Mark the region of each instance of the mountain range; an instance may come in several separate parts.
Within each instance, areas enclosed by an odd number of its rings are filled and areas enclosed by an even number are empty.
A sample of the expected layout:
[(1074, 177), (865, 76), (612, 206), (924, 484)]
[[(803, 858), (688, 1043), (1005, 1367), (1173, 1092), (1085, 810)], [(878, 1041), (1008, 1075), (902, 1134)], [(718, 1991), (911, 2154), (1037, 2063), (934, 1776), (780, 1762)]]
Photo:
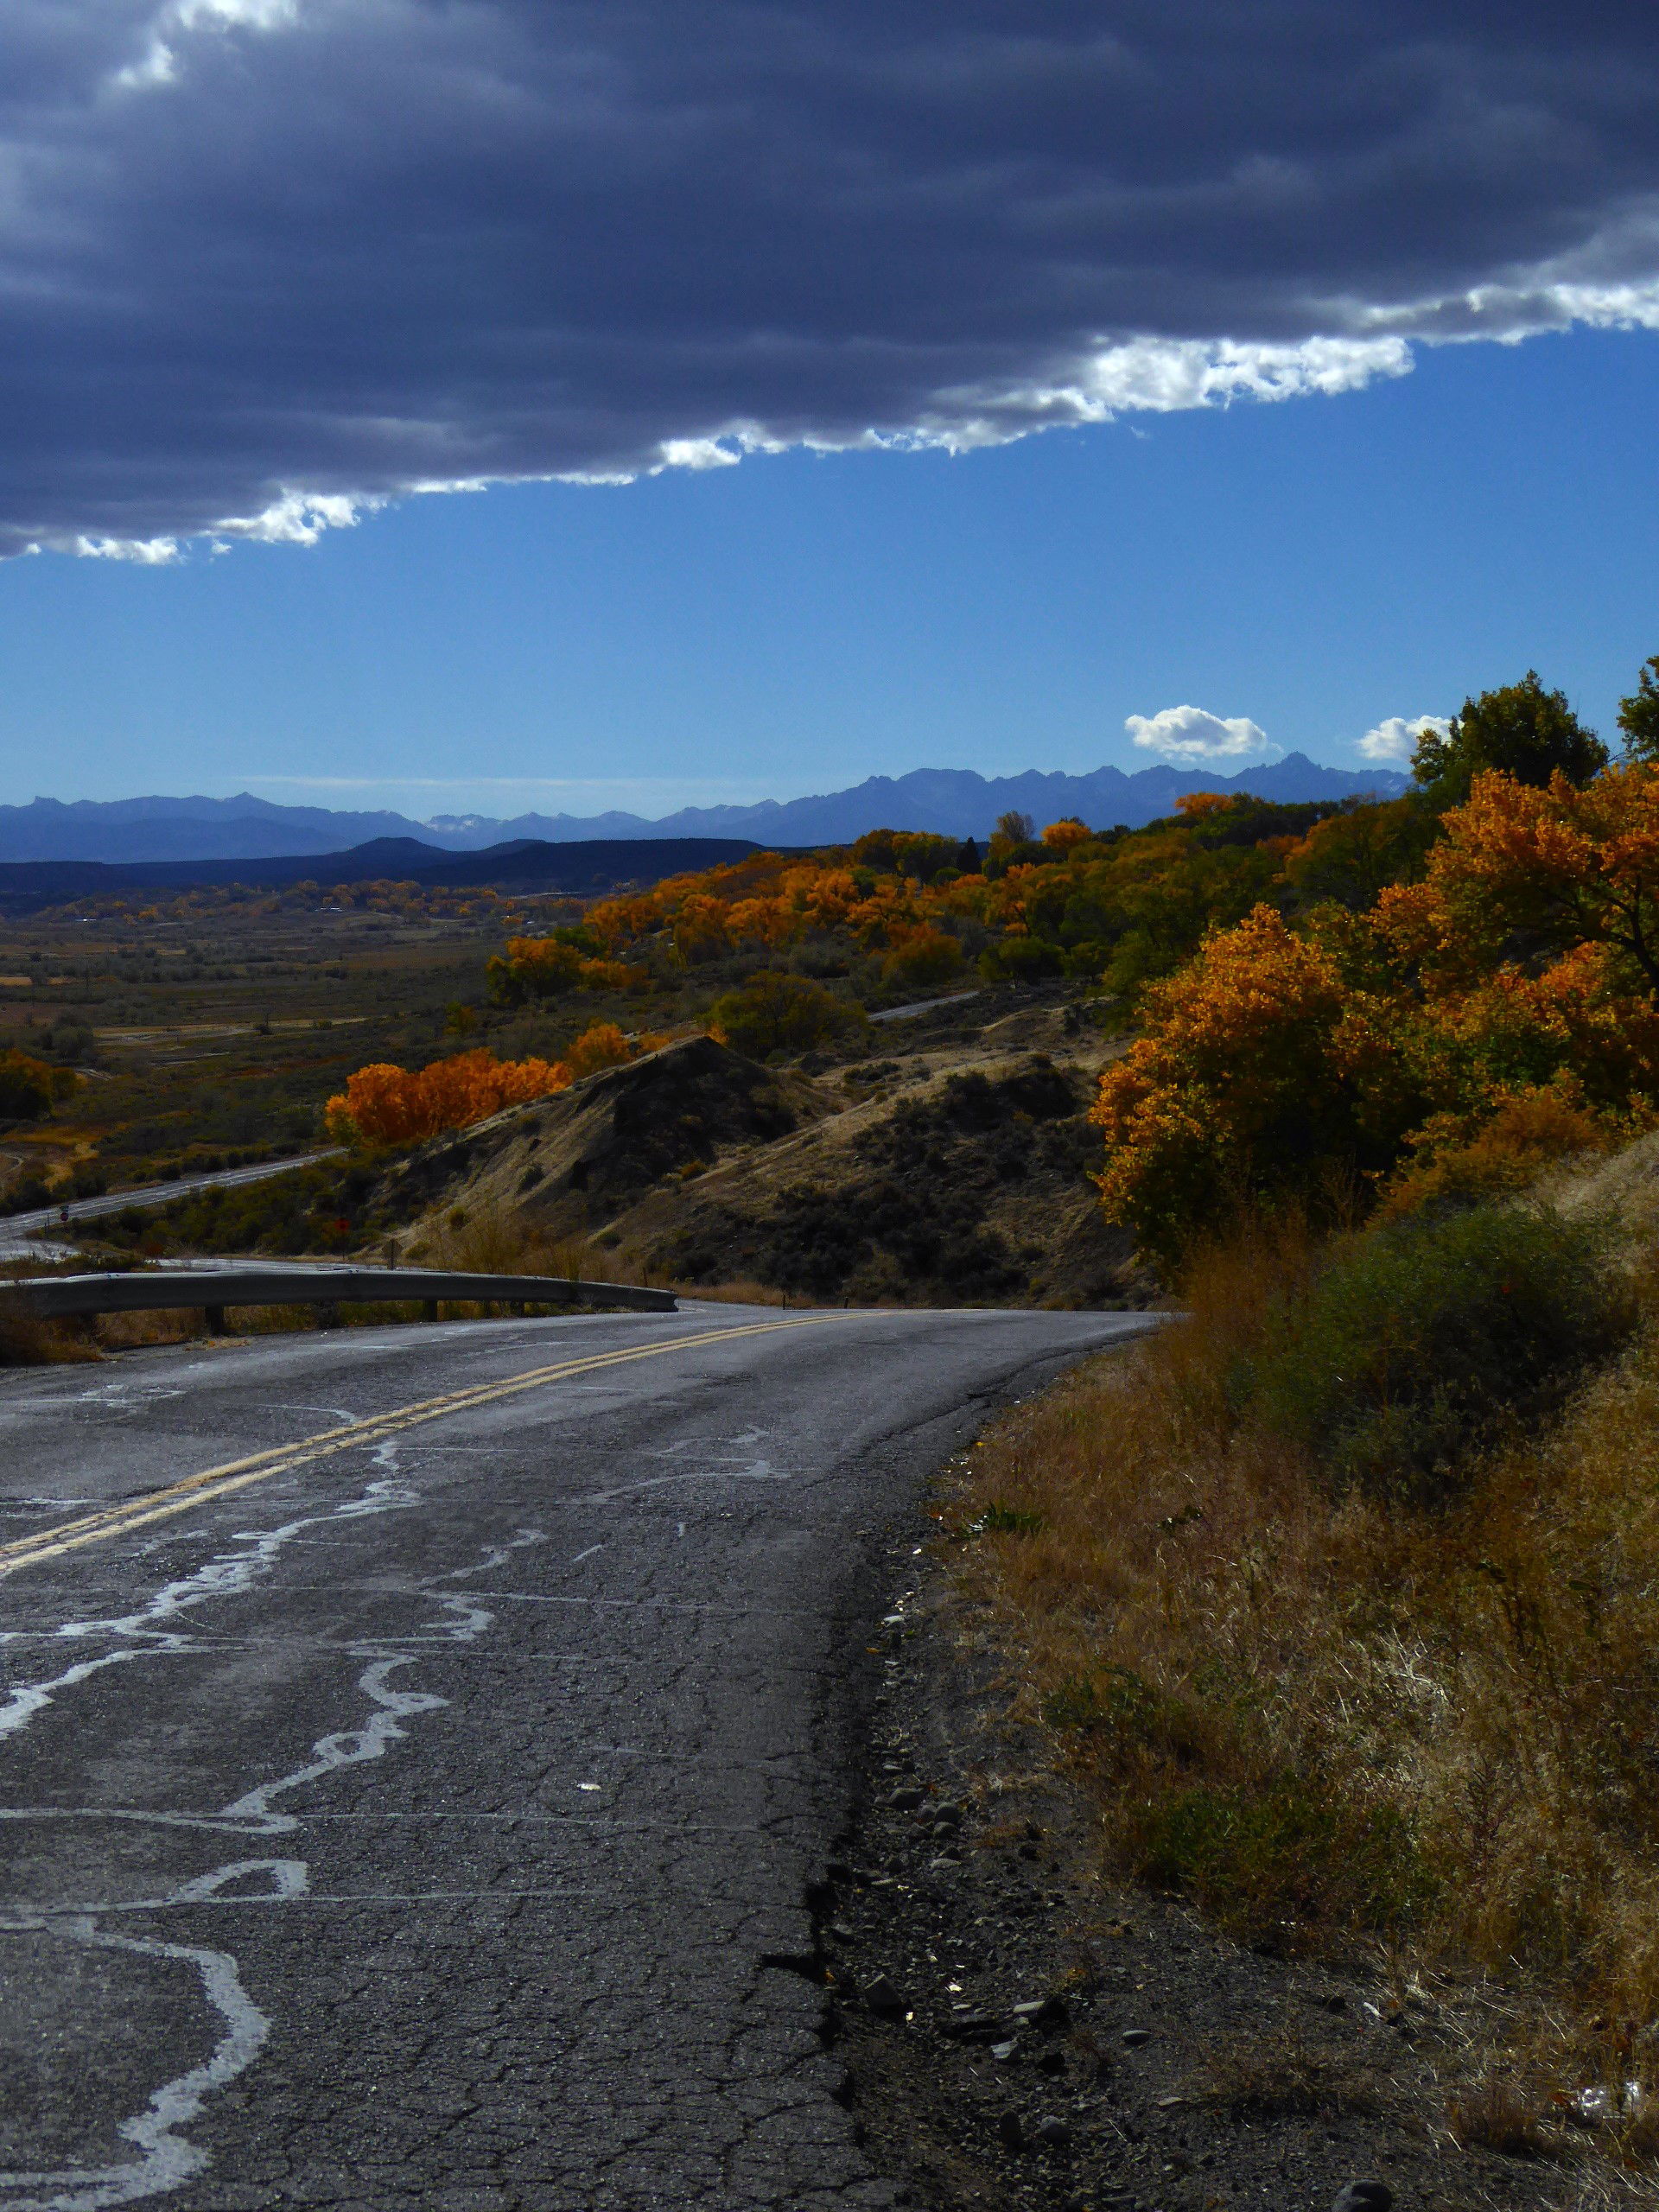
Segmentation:
[(369, 841), (413, 837), (425, 846), (464, 853), (526, 838), (545, 842), (715, 837), (794, 847), (846, 842), (883, 826), (983, 838), (1001, 812), (1029, 812), (1039, 824), (1075, 814), (1094, 827), (1137, 826), (1172, 812), (1181, 794), (1195, 790), (1249, 793), (1276, 801), (1398, 796), (1409, 779), (1391, 770), (1350, 772), (1319, 765), (1300, 752), (1283, 759), (1230, 777), (1162, 764), (1131, 772), (1108, 766), (1081, 775), (1035, 772), (989, 779), (970, 770), (920, 769), (898, 778), (873, 777), (849, 789), (787, 801), (685, 809), (656, 821), (614, 810), (594, 817), (527, 813), (506, 819), (443, 814), (424, 823), (387, 810), (358, 811), (278, 804), (244, 792), (227, 798), (148, 797), (108, 802), (36, 799), (26, 805), (0, 805), (0, 861), (152, 862), (331, 855)]

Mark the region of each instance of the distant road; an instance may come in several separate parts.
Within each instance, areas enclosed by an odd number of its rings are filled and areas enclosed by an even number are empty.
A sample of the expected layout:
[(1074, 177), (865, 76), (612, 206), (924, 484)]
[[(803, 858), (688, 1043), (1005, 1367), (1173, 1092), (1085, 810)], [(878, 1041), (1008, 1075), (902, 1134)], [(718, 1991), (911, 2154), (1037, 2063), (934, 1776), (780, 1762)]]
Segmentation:
[[(206, 1189), (238, 1187), (292, 1172), (341, 1154), (341, 1147), (333, 1147), (305, 1155), (188, 1177), (169, 1182), (66, 1202), (71, 1221), (83, 1221), (112, 1215), (130, 1206), (161, 1207), (184, 1195)], [(0, 1260), (48, 1256), (39, 1241), (31, 1241), (31, 1232), (59, 1228), (65, 1208), (56, 1205), (0, 1217)]]
[(802, 1313), (705, 1304), (670, 1317), (582, 1317), (348, 1332), (138, 1352), (104, 1366), (0, 1374), (0, 1554), (8, 1694), (0, 1696), (0, 2209), (77, 2212), (147, 2202), (173, 2212), (317, 2207), (395, 2212), (828, 2212), (894, 2204), (894, 2177), (873, 2171), (817, 2032), (822, 1993), (786, 1965), (811, 1948), (805, 1901), (847, 1815), (869, 1627), (894, 1596), (883, 1528), (903, 1523), (927, 1474), (1005, 1401), (1150, 1324), (1141, 1315), (1000, 1311)]

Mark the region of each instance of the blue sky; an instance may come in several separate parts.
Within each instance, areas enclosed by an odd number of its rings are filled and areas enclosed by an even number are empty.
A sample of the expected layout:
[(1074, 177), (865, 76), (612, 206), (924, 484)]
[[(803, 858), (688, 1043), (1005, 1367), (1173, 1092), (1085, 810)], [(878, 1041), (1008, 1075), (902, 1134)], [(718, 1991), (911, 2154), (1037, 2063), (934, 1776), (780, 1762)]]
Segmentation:
[(1602, 726), (1659, 636), (1654, 598), (1653, 364), (1659, 335), (1659, 29), (1626, 0), (6, 0), (0, 40), (0, 795), (102, 797), (196, 788), (448, 811), (587, 810), (796, 793), (925, 764), (1074, 769), (1153, 758), (1124, 728), (1189, 761), (1297, 747), (1338, 762), (1382, 722), (1453, 712), (1465, 692), (1537, 667)]
[(44, 553), (0, 566), (0, 747), (6, 800), (188, 790), (410, 811), (640, 810), (823, 789), (928, 764), (1006, 771), (1147, 764), (1124, 735), (1125, 717), (1185, 702), (1257, 722), (1274, 746), (1357, 766), (1352, 741), (1386, 716), (1453, 713), (1465, 694), (1535, 666), (1603, 729), (1659, 636), (1659, 339), (1647, 333), (1580, 334), (1420, 349), (1414, 372), (1344, 394), (1126, 419), (971, 453), (785, 454), (613, 486), (535, 485), (409, 500), (305, 544), (248, 544), (154, 568)]

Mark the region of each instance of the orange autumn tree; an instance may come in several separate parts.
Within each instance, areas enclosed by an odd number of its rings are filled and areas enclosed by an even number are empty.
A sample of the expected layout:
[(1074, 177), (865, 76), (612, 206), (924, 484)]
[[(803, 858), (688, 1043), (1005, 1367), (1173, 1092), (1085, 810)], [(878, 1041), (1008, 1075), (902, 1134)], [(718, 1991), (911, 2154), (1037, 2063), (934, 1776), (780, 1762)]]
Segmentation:
[(1607, 767), (1580, 789), (1558, 771), (1541, 790), (1494, 771), (1475, 777), (1468, 802), (1446, 814), (1443, 839), (1430, 851), (1424, 882), (1383, 891), (1377, 910), (1385, 930), (1454, 979), (1498, 958), (1545, 951), (1565, 953), (1583, 944), (1605, 947), (1630, 991), (1659, 1001), (1659, 771), (1643, 761)]
[(1318, 1207), (1325, 1192), (1379, 1185), (1390, 1207), (1519, 1185), (1547, 1156), (1612, 1142), (1659, 1119), (1659, 770), (1639, 763), (1605, 767), (1581, 788), (1560, 773), (1541, 787), (1496, 770), (1476, 774), (1466, 803), (1448, 810), (1420, 881), (1384, 887), (1370, 913), (1311, 908), (1298, 935), (1277, 911), (1261, 905), (1236, 928), (1212, 932), (1189, 965), (1146, 994), (1147, 1033), (1103, 1080), (1095, 1117), (1108, 1139), (1103, 1194), (1113, 1217), (1135, 1226), (1146, 1249), (1166, 1259), (1237, 1205), (1294, 1195)]
[(1134, 1226), (1145, 1249), (1166, 1259), (1237, 1205), (1291, 1192), (1317, 1209), (1343, 1195), (1342, 1185), (1391, 1164), (1421, 1102), (1395, 1035), (1386, 1001), (1351, 983), (1334, 950), (1298, 938), (1274, 909), (1259, 904), (1237, 927), (1212, 933), (1187, 967), (1146, 992), (1147, 1032), (1103, 1077), (1091, 1118), (1105, 1135), (1108, 1160), (1099, 1184), (1109, 1216)]
[(614, 1024), (593, 1025), (558, 1062), (533, 1058), (504, 1061), (485, 1047), (454, 1055), (411, 1072), (394, 1064), (374, 1064), (358, 1070), (349, 1079), (345, 1091), (328, 1099), (325, 1113), (329, 1131), (339, 1141), (384, 1147), (408, 1145), (477, 1122), (506, 1108), (563, 1091), (588, 1074), (625, 1062), (662, 1040), (645, 1038), (633, 1045)]

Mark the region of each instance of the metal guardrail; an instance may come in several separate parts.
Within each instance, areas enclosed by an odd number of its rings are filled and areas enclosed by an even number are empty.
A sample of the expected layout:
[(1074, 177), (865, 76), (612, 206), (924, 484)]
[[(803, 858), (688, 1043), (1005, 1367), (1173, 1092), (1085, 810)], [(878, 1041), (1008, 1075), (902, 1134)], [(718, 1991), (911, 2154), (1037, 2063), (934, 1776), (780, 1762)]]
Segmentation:
[(501, 1304), (521, 1311), (525, 1306), (593, 1304), (654, 1313), (675, 1313), (677, 1302), (671, 1293), (568, 1279), (408, 1268), (283, 1268), (124, 1273), (27, 1278), (0, 1285), (0, 1313), (9, 1306), (41, 1319), (144, 1310), (202, 1309), (213, 1332), (224, 1332), (227, 1307), (308, 1305), (316, 1307), (320, 1325), (337, 1325), (340, 1305), (417, 1300), (429, 1320), (436, 1319), (439, 1301)]

